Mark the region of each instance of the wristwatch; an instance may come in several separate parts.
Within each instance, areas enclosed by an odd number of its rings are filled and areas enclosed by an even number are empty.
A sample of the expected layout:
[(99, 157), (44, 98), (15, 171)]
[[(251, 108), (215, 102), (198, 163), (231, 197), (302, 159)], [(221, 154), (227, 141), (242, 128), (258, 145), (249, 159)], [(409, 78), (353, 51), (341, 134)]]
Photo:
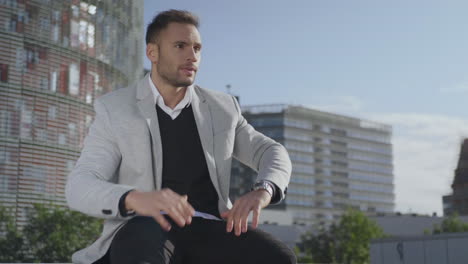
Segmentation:
[(253, 185), (252, 191), (259, 190), (265, 190), (269, 193), (272, 198), (273, 196), (273, 187), (271, 183), (265, 180), (261, 180), (257, 182)]

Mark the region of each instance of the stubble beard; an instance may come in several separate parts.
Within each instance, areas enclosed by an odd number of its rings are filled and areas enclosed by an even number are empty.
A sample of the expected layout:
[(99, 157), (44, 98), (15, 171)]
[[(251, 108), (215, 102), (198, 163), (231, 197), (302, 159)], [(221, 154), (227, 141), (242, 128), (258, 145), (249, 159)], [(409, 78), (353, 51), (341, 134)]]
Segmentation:
[(174, 87), (187, 87), (193, 84), (194, 81), (190, 80), (180, 80), (178, 77), (178, 72), (176, 72), (172, 74), (168, 71), (165, 71), (163, 67), (158, 63), (159, 64), (157, 68), (158, 75), (160, 76), (162, 80)]

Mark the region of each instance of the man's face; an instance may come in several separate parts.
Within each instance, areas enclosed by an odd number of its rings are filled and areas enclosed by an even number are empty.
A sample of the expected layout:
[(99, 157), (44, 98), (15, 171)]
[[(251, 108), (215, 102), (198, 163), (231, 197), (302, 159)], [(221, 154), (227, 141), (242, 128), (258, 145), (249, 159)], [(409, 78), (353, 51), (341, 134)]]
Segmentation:
[(158, 54), (155, 62), (158, 75), (165, 82), (174, 87), (185, 87), (193, 84), (200, 61), (201, 57), (201, 40), (200, 35), (196, 27), (190, 24), (174, 23), (170, 23), (167, 28), (161, 31), (157, 42), (158, 44)]

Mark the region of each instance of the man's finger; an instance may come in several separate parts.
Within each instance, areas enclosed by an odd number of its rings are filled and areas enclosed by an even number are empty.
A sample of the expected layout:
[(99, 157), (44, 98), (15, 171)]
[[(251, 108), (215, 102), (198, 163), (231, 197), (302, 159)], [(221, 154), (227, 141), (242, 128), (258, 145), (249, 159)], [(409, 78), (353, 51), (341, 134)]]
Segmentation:
[(251, 205), (246, 204), (246, 205), (243, 206), (240, 211), (241, 233), (242, 231), (243, 233), (247, 232), (248, 226), (248, 217), (250, 213), (251, 209)]
[(167, 211), (165, 210), (171, 218), (171, 219), (175, 221), (177, 225), (181, 227), (185, 226), (186, 222), (186, 218), (174, 207), (171, 207), (167, 209)]
[(242, 229), (241, 231), (242, 219), (240, 217), (236, 217), (234, 222), (235, 228), (235, 234), (236, 236), (240, 236)]
[(187, 202), (186, 201), (183, 205), (184, 210), (186, 215), (189, 215), (193, 217), (195, 214), (195, 209)]
[(181, 195), (182, 199), (179, 200), (181, 205), (183, 205), (183, 210), (184, 210), (186, 214), (193, 216), (195, 212), (194, 208), (191, 205), (188, 201), (188, 196), (186, 195)]
[(166, 220), (164, 216), (158, 213), (154, 215), (153, 216), (153, 217), (163, 229), (167, 231), (167, 232), (171, 230), (171, 226), (169, 222)]
[(235, 210), (233, 220), (234, 218), (234, 223), (235, 235), (238, 236), (240, 235), (242, 230), (241, 231), (242, 219), (242, 208), (241, 209), (239, 204)]
[(228, 233), (232, 232), (233, 226), (233, 221), (232, 216), (231, 214), (228, 218), (226, 225), (226, 230)]
[(249, 210), (246, 215), (243, 215), (241, 220), (242, 224), (242, 233), (243, 233), (247, 232), (248, 228), (248, 220)]
[(255, 208), (253, 211), (252, 228), (257, 228), (259, 220), (260, 212), (260, 208)]
[(238, 204), (236, 202), (231, 210), (230, 214), (228, 218), (228, 223), (229, 221), (228, 228), (229, 226), (228, 232), (230, 232), (234, 231), (235, 234), (236, 222), (236, 217), (237, 209)]
[[(183, 225), (187, 224), (186, 223), (190, 224), (195, 213), (195, 211), (192, 206), (188, 203), (188, 196), (186, 195), (180, 195), (168, 189), (166, 193), (168, 199), (166, 200), (167, 202), (164, 206), (173, 208), (173, 210), (177, 211), (177, 213), (169, 214), (178, 224), (180, 226), (184, 221)], [(181, 218), (178, 223), (177, 220), (172, 216), (177, 217), (181, 216)], [(168, 210), (168, 213), (170, 213), (170, 210)]]
[(184, 218), (185, 222), (190, 223), (193, 215), (194, 215), (194, 211), (185, 199), (184, 201), (184, 199), (175, 205), (176, 209), (180, 215)]

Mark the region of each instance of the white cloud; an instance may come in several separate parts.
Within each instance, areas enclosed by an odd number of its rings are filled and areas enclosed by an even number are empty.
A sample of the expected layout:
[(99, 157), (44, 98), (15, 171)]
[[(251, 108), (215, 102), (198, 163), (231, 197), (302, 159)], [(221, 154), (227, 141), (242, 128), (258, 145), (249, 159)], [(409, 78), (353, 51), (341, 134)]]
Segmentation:
[(468, 137), (468, 120), (440, 115), (409, 113), (410, 114), (400, 113), (396, 114), (372, 114), (367, 116), (373, 119), (392, 125), (394, 133), (393, 137), (396, 195), (396, 210), (404, 212), (410, 211), (429, 214), (433, 212), (442, 213), (442, 196), (451, 192), (450, 186), (454, 176), (453, 172), (457, 162), (461, 141), (464, 137)]
[(324, 111), (332, 112), (337, 113), (344, 113), (348, 115), (357, 113), (361, 111), (363, 107), (363, 103), (359, 97), (348, 95), (340, 96), (337, 98), (326, 97), (320, 98), (316, 101), (328, 101), (332, 100), (337, 101), (336, 103), (326, 104), (307, 105), (314, 109), (318, 109)]
[(466, 83), (460, 83), (456, 85), (449, 87), (443, 87), (439, 88), (439, 92), (440, 92), (444, 94), (455, 94), (468, 93), (468, 82), (464, 82)]
[[(338, 103), (318, 105), (311, 107), (322, 110), (350, 115), (391, 125), (394, 129), (392, 138), (393, 148), (396, 203), (396, 210), (403, 212), (413, 212), (427, 214), (437, 213), (442, 215), (442, 196), (451, 193), (451, 187), (460, 149), (460, 144), (463, 138), (468, 137), (468, 120), (449, 116), (418, 113), (366, 113), (363, 109), (363, 103), (358, 98), (351, 96), (346, 96), (338, 98)], [(464, 90), (459, 87), (459, 91)], [(468, 84), (466, 87), (468, 92)]]

